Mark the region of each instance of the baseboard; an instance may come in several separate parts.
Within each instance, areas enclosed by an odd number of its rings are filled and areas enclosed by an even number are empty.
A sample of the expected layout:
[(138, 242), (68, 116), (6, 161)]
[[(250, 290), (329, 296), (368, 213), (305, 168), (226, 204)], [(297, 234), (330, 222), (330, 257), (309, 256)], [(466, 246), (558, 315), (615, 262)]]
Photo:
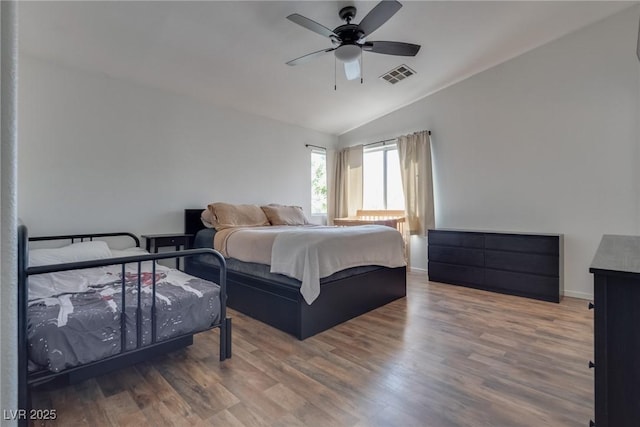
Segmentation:
[(572, 291), (566, 290), (564, 292), (564, 296), (575, 298), (588, 300), (592, 300), (593, 299), (593, 295), (592, 293), (588, 293), (576, 291)]
[(409, 267), (409, 271), (412, 272), (414, 272), (427, 273), (427, 269), (425, 269), (414, 267)]

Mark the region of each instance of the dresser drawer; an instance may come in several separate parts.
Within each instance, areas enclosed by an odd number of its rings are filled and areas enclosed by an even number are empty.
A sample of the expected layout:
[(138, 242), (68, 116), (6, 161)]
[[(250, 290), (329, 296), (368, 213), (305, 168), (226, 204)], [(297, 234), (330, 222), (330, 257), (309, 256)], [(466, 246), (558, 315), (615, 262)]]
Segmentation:
[(458, 232), (431, 230), (428, 231), (428, 244), (432, 245), (453, 246), (457, 247), (480, 248), (480, 249), (484, 247), (484, 235), (479, 233)]
[(557, 278), (534, 275), (500, 270), (495, 270), (487, 268), (485, 271), (485, 279), (487, 286), (493, 289), (516, 295), (531, 297), (548, 301), (559, 302), (559, 279)]
[(170, 237), (156, 237), (155, 240), (155, 246), (157, 247), (174, 246), (179, 245), (183, 245), (186, 243), (187, 239), (186, 237), (180, 236), (174, 236)]
[(428, 245), (428, 260), (431, 261), (451, 264), (455, 264), (480, 267), (484, 266), (484, 250), (475, 249)]
[(484, 284), (484, 269), (479, 267), (464, 266), (428, 261), (428, 272), (429, 280), (434, 281), (453, 284), (457, 284), (476, 285), (480, 286)]
[(508, 252), (485, 250), (485, 267), (495, 269), (557, 277), (559, 276), (559, 260), (557, 256), (543, 255), (527, 253)]
[(518, 235), (502, 234), (491, 234), (489, 233), (485, 235), (485, 248), (497, 250), (546, 254), (558, 256), (559, 252), (559, 237), (555, 236)]

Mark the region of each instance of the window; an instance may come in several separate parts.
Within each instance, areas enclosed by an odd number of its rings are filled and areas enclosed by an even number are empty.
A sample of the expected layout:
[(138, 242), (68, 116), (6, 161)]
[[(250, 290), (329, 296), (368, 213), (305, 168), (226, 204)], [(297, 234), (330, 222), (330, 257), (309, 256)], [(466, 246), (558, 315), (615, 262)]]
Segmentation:
[(327, 212), (327, 188), (326, 165), (326, 152), (323, 150), (315, 149), (311, 151), (311, 175), (312, 191), (311, 198), (312, 202), (311, 207), (311, 215), (325, 215)]
[(395, 143), (383, 145), (376, 145), (365, 147), (363, 155), (363, 208), (369, 210), (404, 210), (404, 200), (397, 147)]

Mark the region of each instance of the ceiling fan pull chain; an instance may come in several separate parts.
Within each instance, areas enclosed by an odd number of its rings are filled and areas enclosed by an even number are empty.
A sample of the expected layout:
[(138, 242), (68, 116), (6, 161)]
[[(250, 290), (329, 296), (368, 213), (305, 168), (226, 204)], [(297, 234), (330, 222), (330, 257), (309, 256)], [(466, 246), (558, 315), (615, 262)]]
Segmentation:
[(335, 56), (334, 57), (334, 91), (337, 91), (337, 77), (336, 79), (337, 71), (337, 60)]
[(361, 70), (360, 74), (361, 80), (361, 84), (363, 84), (364, 66), (363, 52), (361, 48), (360, 52), (360, 56)]

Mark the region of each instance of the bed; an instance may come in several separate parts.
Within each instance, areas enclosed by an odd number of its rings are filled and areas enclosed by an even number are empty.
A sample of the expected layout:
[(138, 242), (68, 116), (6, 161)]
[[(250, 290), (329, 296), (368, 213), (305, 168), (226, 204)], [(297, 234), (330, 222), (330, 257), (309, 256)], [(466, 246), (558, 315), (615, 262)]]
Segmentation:
[[(29, 238), (27, 228), (23, 224), (18, 229), (19, 259), (18, 272), (19, 408), (29, 409), (29, 388), (63, 376), (72, 383), (146, 360), (151, 357), (191, 345), (195, 333), (220, 328), (219, 361), (231, 358), (231, 320), (226, 317), (226, 265), (223, 257), (211, 248), (151, 254), (139, 248), (139, 239), (131, 233), (107, 233), (38, 237)], [(181, 271), (158, 264), (157, 260), (184, 257), (201, 256), (207, 254), (218, 265), (217, 274), (209, 280), (188, 275)], [(103, 239), (123, 237), (134, 239), (135, 247), (124, 250), (111, 250)], [(69, 245), (54, 249), (29, 249), (29, 241), (72, 241)]]
[[(377, 265), (368, 265), (345, 269), (320, 280), (320, 293), (309, 305), (301, 293), (301, 281), (278, 274), (271, 273), (268, 265), (244, 262), (231, 258), (227, 258), (227, 284), (228, 306), (243, 313), (303, 340), (341, 323), (398, 299), (406, 296), (406, 266), (384, 267)], [(214, 231), (205, 227), (201, 220), (202, 209), (185, 209), (185, 233), (195, 235), (191, 247), (212, 247), (211, 242)], [(206, 255), (185, 260), (185, 271), (195, 276), (207, 279), (215, 276), (219, 271)]]

